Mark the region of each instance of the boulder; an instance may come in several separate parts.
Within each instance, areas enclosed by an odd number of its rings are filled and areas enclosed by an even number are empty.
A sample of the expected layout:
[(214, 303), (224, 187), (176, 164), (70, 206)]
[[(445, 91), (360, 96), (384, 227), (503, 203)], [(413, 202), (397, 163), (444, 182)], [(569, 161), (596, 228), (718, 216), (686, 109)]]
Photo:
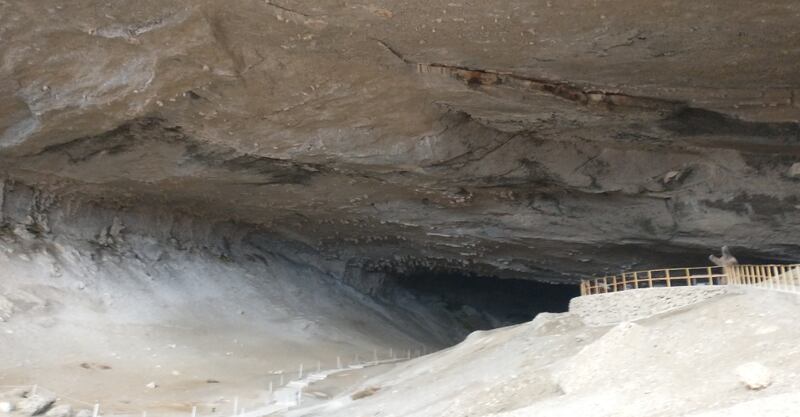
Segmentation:
[(22, 414), (30, 416), (35, 416), (44, 413), (52, 406), (55, 401), (54, 397), (46, 395), (34, 394), (20, 400), (16, 405), (17, 410)]
[(71, 405), (67, 404), (62, 404), (64, 405), (59, 405), (52, 408), (46, 412), (45, 416), (50, 417), (70, 417), (72, 414), (72, 409)]
[(735, 369), (741, 383), (751, 390), (760, 390), (768, 387), (772, 382), (772, 375), (769, 369), (757, 362), (750, 362), (741, 365)]

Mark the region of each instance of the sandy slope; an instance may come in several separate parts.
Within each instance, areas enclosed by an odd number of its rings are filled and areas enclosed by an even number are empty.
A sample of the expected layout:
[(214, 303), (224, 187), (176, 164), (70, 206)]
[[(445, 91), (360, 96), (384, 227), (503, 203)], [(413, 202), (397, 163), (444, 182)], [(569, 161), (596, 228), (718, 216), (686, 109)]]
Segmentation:
[[(349, 396), (341, 396), (310, 412), (294, 411), (291, 416), (495, 416), (499, 417), (546, 416), (704, 416), (797, 416), (797, 398), (800, 392), (800, 329), (795, 325), (800, 308), (800, 296), (758, 290), (736, 291), (695, 305), (635, 322), (603, 327), (587, 327), (574, 314), (541, 315), (531, 322), (512, 327), (474, 334), (457, 346), (404, 364), (385, 374), (366, 381), (351, 391), (378, 390), (372, 396), (356, 400)], [(772, 385), (761, 391), (748, 390), (736, 375), (738, 365), (756, 360), (769, 368), (773, 379)]]
[[(307, 370), (335, 366), (338, 355), (345, 366), (357, 355), (363, 360), (372, 358), (375, 349), (385, 358), (390, 347), (398, 351), (425, 345), (440, 346), (447, 343), (453, 324), (407, 299), (404, 308), (382, 306), (308, 266), (303, 267), (281, 257), (265, 254), (263, 260), (224, 259), (199, 250), (181, 249), (139, 236), (127, 235), (124, 245), (101, 246), (96, 243), (7, 233), (0, 237), (0, 316), (6, 321), (0, 321), (0, 385), (39, 384), (74, 403), (100, 401), (105, 411), (138, 413), (144, 409), (162, 414), (175, 411), (185, 414), (196, 403), (202, 412), (230, 410), (232, 397), (239, 396), (242, 407), (262, 405), (270, 381), (278, 386), (281, 372), (296, 373), (301, 362)], [(157, 389), (145, 388), (150, 381), (159, 385)]]

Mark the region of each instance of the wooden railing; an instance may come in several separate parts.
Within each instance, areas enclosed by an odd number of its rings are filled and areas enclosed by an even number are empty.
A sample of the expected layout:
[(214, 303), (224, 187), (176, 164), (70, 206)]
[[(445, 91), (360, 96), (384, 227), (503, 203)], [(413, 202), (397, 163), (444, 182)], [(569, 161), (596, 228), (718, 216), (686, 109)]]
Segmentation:
[(800, 264), (792, 264), (790, 265), (737, 265), (728, 268), (729, 280), (731, 284), (738, 285), (755, 286), (778, 290), (794, 292), (800, 292)]
[(800, 265), (735, 265), (727, 267), (716, 266), (672, 268), (630, 272), (623, 272), (622, 274), (582, 280), (581, 285), (581, 295), (587, 295), (608, 293), (634, 289), (665, 287), (698, 286), (729, 285), (738, 285), (755, 286), (793, 292), (800, 292)]

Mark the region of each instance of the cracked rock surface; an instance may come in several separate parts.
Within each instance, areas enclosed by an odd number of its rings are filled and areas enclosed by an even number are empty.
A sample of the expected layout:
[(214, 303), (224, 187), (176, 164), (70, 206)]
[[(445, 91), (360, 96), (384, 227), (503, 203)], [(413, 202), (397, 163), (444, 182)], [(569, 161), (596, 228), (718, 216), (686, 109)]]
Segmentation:
[(326, 256), (375, 270), (399, 271), (421, 265), (551, 281), (574, 281), (583, 274), (676, 264), (703, 264), (711, 248), (729, 244), (742, 262), (750, 258), (791, 259), (800, 244), (800, 197), (795, 166), (800, 160), (800, 70), (800, 3), (784, 0), (746, 4), (705, 1), (451, 1), (234, 1), (175, 0), (57, 2), (0, 0), (0, 173), (7, 183), (25, 183), (58, 198), (80, 198), (121, 209), (142, 204), (166, 205), (198, 216), (255, 225), (306, 244)]

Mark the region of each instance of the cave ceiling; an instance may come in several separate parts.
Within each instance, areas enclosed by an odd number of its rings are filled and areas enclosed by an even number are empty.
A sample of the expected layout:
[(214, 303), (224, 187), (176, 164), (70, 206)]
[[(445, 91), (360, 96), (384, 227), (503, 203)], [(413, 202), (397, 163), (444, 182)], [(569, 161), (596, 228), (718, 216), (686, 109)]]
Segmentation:
[(758, 2), (614, 0), (398, 1), (183, 0), (85, 1), (0, 1), (0, 172), (8, 179), (44, 188), (61, 198), (84, 198), (127, 207), (149, 201), (215, 219), (246, 223), (291, 237), (335, 259), (353, 259), (380, 269), (424, 262), (496, 275), (571, 281), (582, 275), (678, 263), (702, 264), (709, 251), (726, 243), (746, 256), (796, 260), (800, 237), (800, 109), (800, 3), (792, 0)]

